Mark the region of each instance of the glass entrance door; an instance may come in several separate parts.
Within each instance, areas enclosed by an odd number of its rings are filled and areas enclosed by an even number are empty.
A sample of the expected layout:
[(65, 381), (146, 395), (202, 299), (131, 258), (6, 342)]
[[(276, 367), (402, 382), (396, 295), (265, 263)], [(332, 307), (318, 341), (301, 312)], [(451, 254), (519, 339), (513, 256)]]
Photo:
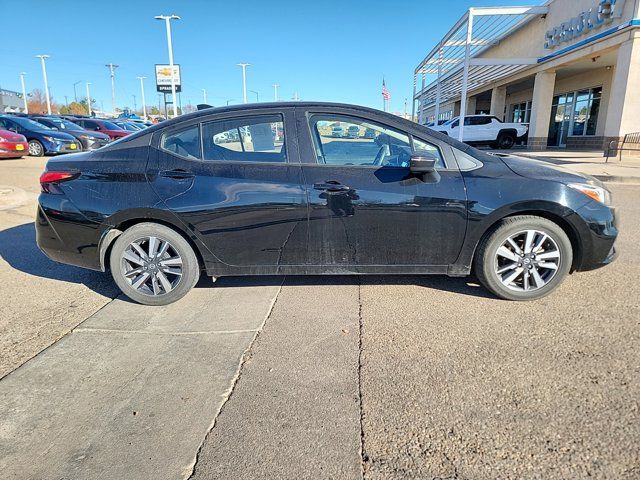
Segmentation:
[(553, 100), (550, 125), (548, 139), (548, 146), (565, 147), (573, 114), (574, 92), (555, 96)]

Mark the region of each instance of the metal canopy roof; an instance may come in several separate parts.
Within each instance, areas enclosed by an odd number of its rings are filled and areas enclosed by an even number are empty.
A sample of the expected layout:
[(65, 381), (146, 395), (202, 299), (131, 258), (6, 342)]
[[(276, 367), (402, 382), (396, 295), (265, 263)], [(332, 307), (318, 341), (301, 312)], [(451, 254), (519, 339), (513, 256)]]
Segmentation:
[[(502, 7), (470, 8), (420, 63), (414, 71), (414, 110), (416, 98), (422, 101), (420, 111), (436, 104), (436, 118), (440, 104), (457, 97), (466, 97), (468, 91), (476, 89), (518, 72), (537, 62), (537, 58), (517, 58), (505, 59), (483, 58), (479, 56), (538, 15), (547, 14), (548, 6), (525, 7)], [(421, 88), (416, 92), (418, 75), (422, 77)], [(461, 103), (461, 116), (465, 115), (466, 101)]]

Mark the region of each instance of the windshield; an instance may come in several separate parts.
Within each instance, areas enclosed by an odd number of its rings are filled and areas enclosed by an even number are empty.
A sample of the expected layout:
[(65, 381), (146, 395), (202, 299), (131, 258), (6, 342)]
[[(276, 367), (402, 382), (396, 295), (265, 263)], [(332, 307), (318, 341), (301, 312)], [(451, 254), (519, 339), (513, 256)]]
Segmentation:
[(443, 125), (448, 125), (452, 123), (457, 120), (458, 120), (458, 117), (455, 117), (445, 122)]
[(103, 123), (104, 127), (108, 130), (125, 130), (112, 122), (108, 121), (103, 121)]
[(47, 126), (27, 118), (21, 117), (13, 117), (12, 120), (23, 128), (33, 130), (51, 130), (51, 128)]
[(63, 119), (53, 118), (48, 118), (46, 119), (38, 119), (45, 122), (45, 124), (49, 123), (55, 127), (59, 130), (83, 131), (82, 127), (79, 126), (69, 121)]

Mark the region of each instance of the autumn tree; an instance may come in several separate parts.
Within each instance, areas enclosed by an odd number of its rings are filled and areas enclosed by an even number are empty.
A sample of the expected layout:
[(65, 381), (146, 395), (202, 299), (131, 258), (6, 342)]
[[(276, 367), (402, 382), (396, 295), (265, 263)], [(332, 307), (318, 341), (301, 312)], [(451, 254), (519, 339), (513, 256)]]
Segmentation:
[[(34, 89), (31, 94), (28, 98), (27, 102), (29, 113), (40, 114), (48, 114), (47, 107), (46, 98), (43, 92), (39, 89)], [(59, 112), (59, 105), (56, 104), (53, 98), (50, 98), (51, 110), (53, 112)]]

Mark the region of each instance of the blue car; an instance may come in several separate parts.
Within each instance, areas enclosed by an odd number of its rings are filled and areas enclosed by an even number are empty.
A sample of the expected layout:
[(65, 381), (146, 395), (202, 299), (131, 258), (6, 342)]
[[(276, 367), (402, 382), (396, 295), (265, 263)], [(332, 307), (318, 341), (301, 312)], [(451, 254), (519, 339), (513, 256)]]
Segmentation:
[(12, 131), (21, 134), (27, 138), (28, 144), (29, 155), (38, 157), (48, 154), (56, 154), (77, 152), (81, 150), (81, 145), (74, 137), (66, 133), (60, 132), (25, 117), (2, 115), (0, 118), (0, 128)]

